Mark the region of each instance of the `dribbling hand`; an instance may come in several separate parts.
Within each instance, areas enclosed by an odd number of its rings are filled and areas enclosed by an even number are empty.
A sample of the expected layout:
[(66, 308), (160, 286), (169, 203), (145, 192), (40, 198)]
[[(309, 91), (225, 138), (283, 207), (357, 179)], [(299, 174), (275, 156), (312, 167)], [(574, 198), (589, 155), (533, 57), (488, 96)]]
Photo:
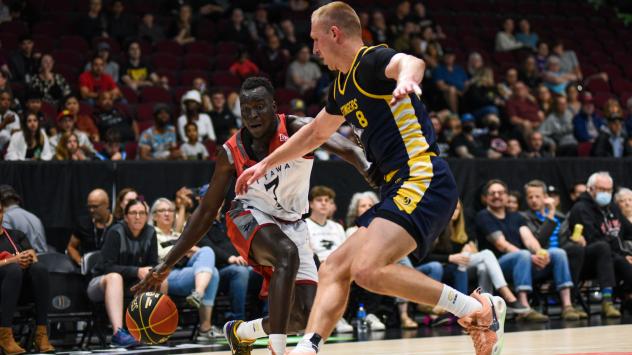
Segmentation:
[(250, 185), (266, 174), (267, 168), (266, 164), (262, 161), (247, 169), (243, 171), (241, 175), (238, 178), (235, 185), (235, 192), (237, 195), (241, 195), (245, 194), (248, 190), (248, 186)]
[(393, 92), (393, 96), (390, 102), (390, 105), (393, 105), (410, 94), (413, 93), (420, 97), (422, 93), (422, 91), (418, 83), (412, 80), (404, 80), (402, 81), (398, 81), (396, 88)]
[(158, 291), (162, 283), (167, 277), (171, 270), (165, 264), (161, 263), (155, 267), (149, 270), (149, 271), (142, 280), (131, 288), (131, 290), (134, 294), (138, 294), (149, 291)]

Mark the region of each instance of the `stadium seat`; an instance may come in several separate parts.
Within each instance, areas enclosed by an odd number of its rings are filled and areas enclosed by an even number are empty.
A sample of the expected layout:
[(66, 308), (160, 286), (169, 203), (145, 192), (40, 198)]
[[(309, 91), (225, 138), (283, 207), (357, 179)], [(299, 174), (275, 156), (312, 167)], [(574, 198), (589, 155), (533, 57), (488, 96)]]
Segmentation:
[(183, 49), (181, 45), (177, 42), (172, 40), (165, 40), (158, 42), (155, 46), (155, 52), (158, 53), (167, 53), (173, 55), (180, 55), (183, 53)]
[(126, 160), (136, 160), (138, 148), (138, 143), (136, 142), (127, 142), (125, 145), (125, 152), (127, 153), (127, 157)]
[[(207, 56), (207, 58), (215, 54), (215, 49), (212, 44), (206, 41), (195, 41), (185, 45), (185, 50), (187, 54), (193, 54)], [(201, 38), (206, 38), (205, 36)]]
[(201, 38), (207, 41), (213, 41), (217, 36), (217, 28), (213, 22), (206, 20), (201, 20), (197, 25), (197, 38)]
[(85, 63), (81, 52), (70, 50), (57, 49), (52, 52), (52, 55), (56, 63), (66, 65), (74, 68), (78, 68), (80, 72), (83, 72), (84, 65)]
[(229, 72), (223, 71), (216, 71), (211, 74), (211, 80), (214, 85), (218, 86), (237, 87), (241, 86), (241, 80)]
[(153, 111), (155, 104), (153, 103), (141, 103), (136, 106), (136, 118), (139, 123), (142, 122), (146, 122), (148, 121), (153, 122), (154, 117), (153, 116)]
[(75, 51), (81, 53), (87, 53), (90, 49), (88, 44), (83, 37), (75, 35), (66, 36), (62, 36), (59, 41), (59, 49), (70, 50)]
[(140, 101), (146, 103), (150, 102), (153, 103), (159, 102), (166, 103), (171, 103), (172, 99), (171, 93), (165, 89), (161, 87), (144, 87), (141, 91), (140, 97)]
[[(215, 64), (214, 66), (215, 70), (228, 70), (233, 63), (235, 62), (236, 58), (236, 56), (230, 52), (226, 52), (218, 51), (218, 53), (222, 53), (215, 56)], [(226, 53), (228, 54), (223, 54)]]
[(18, 36), (24, 35), (29, 33), (29, 31), (27, 23), (22, 21), (8, 21), (10, 22), (5, 22), (0, 24), (0, 33), (10, 33), (15, 35)]
[(68, 83), (77, 83), (79, 75), (79, 71), (77, 67), (70, 66), (66, 64), (58, 62), (56, 62), (54, 68), (54, 72), (58, 73), (64, 77)]
[(56, 42), (54, 37), (49, 35), (41, 34), (34, 34), (32, 36), (34, 44), (34, 51), (42, 53), (51, 53), (56, 47), (55, 42)]
[(125, 85), (119, 85), (119, 88), (123, 94), (123, 95), (129, 104), (134, 104), (138, 103), (138, 94), (131, 88)]
[(593, 92), (609, 92), (610, 90), (609, 84), (605, 81), (600, 79), (593, 79), (595, 80), (591, 80), (587, 86), (589, 91)]
[(94, 107), (93, 106), (86, 103), (80, 101), (79, 106), (80, 104), (79, 113), (81, 115), (86, 115), (92, 117), (94, 109)]
[(594, 92), (593, 90), (595, 107), (599, 109), (603, 110), (605, 104), (609, 99), (613, 98), (617, 98), (609, 92)]
[(166, 53), (154, 53), (152, 56), (152, 61), (155, 68), (158, 69), (179, 70), (180, 66), (178, 57), (174, 55)]
[(153, 126), (154, 122), (153, 120), (149, 121), (140, 121), (136, 124), (138, 124), (138, 128), (140, 133), (144, 132), (144, 131)]
[[(92, 40), (92, 48), (96, 49), (99, 43), (106, 42), (110, 47), (110, 52), (112, 56), (114, 56), (118, 55), (121, 51), (121, 47), (117, 40), (112, 39), (114, 38), (104, 37), (97, 37)], [(142, 53), (146, 54), (145, 52)]]
[(213, 141), (208, 139), (203, 142), (203, 143), (207, 150), (209, 154), (209, 160), (214, 160), (216, 159), (217, 151), (217, 143)]
[(56, 105), (50, 103), (45, 101), (42, 101), (41, 111), (44, 115), (46, 121), (53, 123), (53, 125), (55, 124), (57, 115), (57, 109)]
[(179, 72), (175, 70), (161, 69), (156, 70), (156, 72), (159, 76), (163, 76), (167, 78), (170, 86), (176, 85), (179, 81)]
[(288, 104), (292, 99), (301, 98), (301, 97), (300, 93), (296, 92), (295, 90), (283, 88), (278, 88), (275, 92), (275, 99), (278, 105), (279, 104)]
[(236, 55), (240, 47), (240, 44), (233, 42), (219, 42), (216, 47), (217, 53), (224, 54), (231, 54)]
[(180, 84), (186, 86), (190, 87), (192, 84), (194, 79), (200, 77), (206, 79), (204, 80), (208, 80), (208, 73), (207, 71), (199, 70), (188, 70), (188, 69), (180, 72)]
[(211, 61), (209, 60), (209, 56), (199, 54), (195, 54), (191, 53), (184, 56), (184, 60), (183, 67), (187, 69), (202, 70), (211, 70), (212, 68)]
[(37, 35), (56, 36), (60, 34), (59, 24), (51, 21), (46, 21), (42, 22), (39, 22), (33, 25), (31, 33), (33, 36)]
[(45, 0), (44, 4), (44, 8), (51, 12), (62, 13), (72, 13), (75, 9), (75, 5), (78, 3), (73, 1), (59, 0)]
[(8, 50), (12, 51), (17, 49), (18, 47), (18, 35), (13, 33), (5, 32), (0, 32), (0, 41), (2, 45), (2, 47)]

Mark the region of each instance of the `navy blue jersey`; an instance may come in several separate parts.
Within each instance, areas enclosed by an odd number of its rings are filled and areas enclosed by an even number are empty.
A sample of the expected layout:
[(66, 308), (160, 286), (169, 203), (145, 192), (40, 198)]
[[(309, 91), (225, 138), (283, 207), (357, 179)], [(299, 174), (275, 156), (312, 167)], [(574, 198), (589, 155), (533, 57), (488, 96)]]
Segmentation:
[(352, 124), (365, 149), (368, 160), (376, 164), (385, 176), (398, 172), (399, 176), (421, 175), (421, 170), (432, 170), (430, 156), (439, 155), (434, 130), (423, 103), (417, 95), (411, 94), (391, 106), (390, 101), (397, 82), (385, 76), (385, 70), (391, 59), (397, 52), (383, 45), (371, 47), (362, 47), (357, 53), (350, 71), (346, 75), (339, 73), (330, 88), (326, 111), (331, 114), (344, 116), (346, 121)]

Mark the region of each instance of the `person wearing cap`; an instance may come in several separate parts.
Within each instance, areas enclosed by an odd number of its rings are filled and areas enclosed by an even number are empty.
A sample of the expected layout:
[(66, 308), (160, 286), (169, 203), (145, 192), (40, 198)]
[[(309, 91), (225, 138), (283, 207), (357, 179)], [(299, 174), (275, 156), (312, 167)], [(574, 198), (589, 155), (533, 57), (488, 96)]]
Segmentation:
[(217, 139), (214, 128), (214, 127), (208, 114), (199, 112), (202, 106), (202, 100), (200, 92), (196, 90), (190, 90), (184, 94), (181, 100), (183, 114), (177, 120), (179, 139), (184, 142), (188, 141), (185, 129), (187, 122), (194, 122), (198, 128), (198, 139), (201, 143), (207, 139), (215, 142)]
[(467, 75), (464, 69), (459, 65), (455, 63), (456, 59), (456, 55), (452, 48), (446, 48), (443, 59), (443, 63), (433, 70), (432, 76), (438, 89), (442, 92), (450, 110), (455, 113), (458, 112), (459, 99), (465, 90), (467, 82)]
[(60, 105), (64, 97), (65, 97), (71, 93), (70, 87), (66, 80), (61, 74), (53, 72), (54, 60), (50, 54), (44, 54), (41, 59), (38, 74), (34, 75), (29, 85), (29, 90), (41, 93), (41, 99), (46, 102), (55, 105)]
[[(115, 82), (118, 82), (120, 77), (119, 70), (119, 64), (111, 59), (111, 48), (108, 42), (100, 42), (97, 46), (97, 55), (104, 60), (105, 66), (104, 72), (110, 75)], [(92, 62), (88, 62), (85, 67), (85, 71), (90, 71), (92, 66)]]
[(177, 146), (177, 140), (175, 127), (169, 123), (171, 122), (170, 108), (167, 104), (159, 103), (154, 106), (154, 125), (141, 133), (139, 143), (139, 156), (141, 160), (155, 160), (176, 159), (181, 156)]
[(573, 118), (574, 134), (577, 141), (581, 143), (590, 142), (590, 143), (594, 142), (597, 137), (602, 126), (604, 126), (604, 120), (595, 110), (595, 108), (592, 94), (589, 92), (584, 92), (581, 97), (582, 106), (580, 112)]
[(2, 227), (8, 229), (13, 229), (18, 230), (25, 234), (33, 248), (38, 254), (47, 252), (48, 250), (45, 231), (42, 222), (37, 216), (21, 207), (22, 199), (12, 186), (8, 185), (0, 185), (0, 203), (3, 207), (4, 211), (4, 218), (2, 221)]
[(127, 60), (123, 65), (121, 69), (122, 76), (121, 81), (134, 90), (138, 91), (144, 87), (151, 86), (160, 86), (166, 89), (169, 89), (168, 80), (165, 76), (160, 76), (155, 72), (153, 67), (146, 60), (142, 58), (142, 54), (140, 44), (138, 41), (132, 41), (128, 46), (128, 51)]
[(469, 113), (466, 113), (461, 116), (462, 132), (454, 138), (450, 146), (451, 150), (450, 155), (461, 158), (485, 158), (488, 154), (488, 150), (478, 138), (474, 136), (473, 132), (475, 128), (475, 119), (473, 115)]
[(42, 93), (38, 91), (34, 90), (28, 90), (24, 98), (25, 103), (23, 108), (21, 112), (20, 111), (20, 116), (24, 116), (31, 113), (36, 115), (45, 129), (48, 128), (48, 117), (44, 117), (42, 110), (41, 112), (42, 104)]
[(23, 114), (20, 120), (21, 130), (12, 134), (5, 157), (6, 160), (51, 160), (53, 155), (49, 145), (49, 141), (38, 116), (33, 113)]
[(93, 57), (91, 64), (91, 69), (82, 73), (79, 77), (80, 94), (82, 98), (93, 104), (101, 92), (109, 93), (114, 99), (118, 99), (122, 97), (122, 93), (111, 76), (105, 72), (105, 61), (98, 55)]
[(53, 151), (55, 150), (63, 135), (73, 133), (77, 136), (79, 147), (89, 156), (93, 156), (96, 152), (94, 147), (88, 136), (88, 134), (80, 130), (76, 126), (76, 119), (70, 110), (62, 110), (57, 117), (57, 121), (58, 133), (49, 139), (49, 143)]
[(599, 134), (592, 147), (592, 155), (598, 157), (613, 157), (618, 158), (632, 155), (632, 143), (623, 127), (623, 120), (622, 111), (617, 101), (613, 100), (614, 106), (610, 105), (606, 105), (606, 109), (604, 111), (606, 118), (606, 125), (601, 127)]

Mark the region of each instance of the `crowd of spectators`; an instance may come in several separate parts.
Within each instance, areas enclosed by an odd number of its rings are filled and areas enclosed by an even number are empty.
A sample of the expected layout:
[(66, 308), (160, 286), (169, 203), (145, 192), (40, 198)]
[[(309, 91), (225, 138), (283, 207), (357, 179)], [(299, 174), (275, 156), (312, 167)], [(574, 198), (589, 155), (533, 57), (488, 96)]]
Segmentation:
[[(221, 144), (241, 126), (238, 87), (241, 80), (253, 75), (268, 75), (280, 91), (276, 97), (280, 112), (313, 115), (320, 110), (333, 74), (310, 52), (309, 13), (314, 5), (304, 0), (290, 0), (287, 4), (263, 3), (247, 10), (212, 1), (205, 5), (162, 1), (144, 12), (119, 0), (104, 3), (92, 0), (72, 24), (81, 35), (72, 38), (86, 49), (69, 62), (68, 56), (39, 48), (48, 48), (27, 30), (20, 35), (16, 51), (0, 50), (0, 150), (5, 160), (178, 159), (214, 159), (216, 145)], [(613, 96), (607, 101), (593, 95), (587, 88), (608, 86), (612, 78), (606, 72), (584, 74), (576, 52), (562, 40), (550, 41), (551, 35), (540, 37), (527, 18), (504, 18), (490, 51), (463, 50), (454, 46), (458, 39), (449, 37), (423, 2), (400, 0), (390, 10), (379, 5), (358, 7), (365, 45), (384, 44), (425, 59), (424, 98), (438, 138), (442, 155), (460, 158), (543, 158), (562, 156), (622, 157), (632, 155), (632, 120), (625, 117), (632, 111), (632, 97), (623, 103)], [(26, 21), (33, 29), (38, 22), (29, 8), (17, 8), (7, 20)], [(65, 110), (73, 111), (74, 129), (64, 129)], [(36, 114), (41, 124), (28, 126), (28, 114)], [(302, 109), (295, 111), (290, 103), (293, 98)], [(497, 64), (508, 55), (516, 61)]]

